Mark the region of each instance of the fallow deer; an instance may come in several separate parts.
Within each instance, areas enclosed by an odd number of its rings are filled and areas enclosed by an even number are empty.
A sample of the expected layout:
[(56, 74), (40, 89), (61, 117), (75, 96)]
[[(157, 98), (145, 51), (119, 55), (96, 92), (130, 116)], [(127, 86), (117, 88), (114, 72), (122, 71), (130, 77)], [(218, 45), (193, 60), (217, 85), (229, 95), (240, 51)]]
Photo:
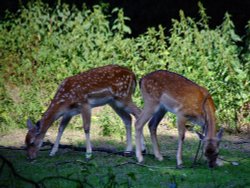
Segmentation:
[(205, 130), (205, 136), (200, 134), (200, 139), (202, 139), (204, 144), (204, 149), (205, 155), (208, 161), (209, 167), (213, 167), (216, 166), (216, 161), (218, 154), (219, 141), (221, 140), (222, 134), (222, 129), (216, 136), (216, 127), (215, 123), (216, 119), (215, 114), (215, 106), (212, 97), (206, 89), (202, 87), (182, 76), (175, 73), (164, 70), (160, 70), (148, 74), (140, 80), (140, 88), (144, 101), (144, 107), (140, 115), (137, 119), (135, 124), (136, 130), (136, 156), (139, 162), (143, 162), (143, 157), (141, 153), (141, 146), (139, 143), (144, 125), (149, 121), (149, 128), (155, 157), (159, 160), (163, 160), (162, 154), (160, 154), (157, 137), (157, 126), (164, 116), (166, 112), (170, 112), (176, 114), (177, 118), (178, 134), (177, 166), (181, 168), (183, 163), (182, 160), (182, 149), (185, 136), (185, 125), (188, 120), (202, 126)]
[(41, 146), (46, 133), (49, 128), (58, 118), (62, 117), (59, 128), (57, 137), (54, 145), (50, 153), (52, 157), (57, 151), (61, 137), (65, 128), (74, 115), (81, 114), (83, 122), (83, 126), (86, 138), (86, 158), (91, 158), (92, 149), (90, 139), (90, 132), (91, 110), (94, 107), (101, 106), (107, 104), (109, 104), (120, 117), (125, 125), (126, 129), (126, 140), (127, 144), (126, 151), (132, 151), (131, 130), (131, 114), (137, 118), (140, 113), (140, 109), (132, 102), (132, 95), (136, 86), (136, 79), (134, 73), (128, 69), (117, 65), (107, 65), (107, 66), (96, 68), (71, 77), (66, 78), (61, 84), (56, 93), (47, 110), (42, 117), (40, 121), (38, 121), (35, 127), (30, 120), (27, 121), (28, 131), (26, 138), (27, 154), (29, 159), (35, 159)]

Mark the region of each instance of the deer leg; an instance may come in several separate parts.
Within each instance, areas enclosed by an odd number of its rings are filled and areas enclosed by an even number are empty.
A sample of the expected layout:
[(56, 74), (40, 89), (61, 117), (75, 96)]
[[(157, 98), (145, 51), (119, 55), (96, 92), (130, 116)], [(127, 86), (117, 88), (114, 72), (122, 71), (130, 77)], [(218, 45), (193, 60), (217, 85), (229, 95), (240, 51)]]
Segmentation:
[(179, 117), (177, 118), (178, 134), (178, 142), (177, 157), (176, 155), (177, 159), (177, 166), (178, 168), (182, 168), (183, 161), (182, 160), (182, 152), (183, 144), (185, 137), (185, 130), (186, 132), (185, 126), (187, 119), (184, 117)]
[[(127, 101), (129, 101), (126, 105), (125, 110), (129, 113), (133, 115), (137, 120), (141, 112), (141, 109), (140, 109), (133, 103), (131, 99), (129, 100)], [(141, 151), (144, 153), (146, 153), (145, 141), (143, 140), (145, 140), (144, 135), (142, 130), (142, 134), (140, 142), (141, 144)]]
[(131, 101), (133, 100), (129, 100), (129, 101), (126, 105), (125, 109), (128, 113), (132, 114), (135, 118), (138, 118), (141, 112), (141, 110)]
[(83, 126), (85, 134), (86, 140), (86, 159), (90, 159), (92, 155), (92, 149), (90, 139), (90, 131), (91, 115), (91, 109), (89, 105), (83, 105), (82, 111), (81, 115), (82, 115), (83, 122)]
[(153, 109), (152, 106), (147, 108), (145, 106), (144, 109), (136, 121), (135, 125), (136, 131), (136, 155), (138, 162), (142, 162), (143, 161), (143, 157), (141, 151), (142, 151), (141, 144), (141, 143), (143, 128), (146, 122), (152, 117), (154, 111), (154, 107)]
[(153, 117), (150, 121), (148, 125), (149, 126), (150, 134), (152, 142), (154, 154), (157, 159), (161, 161), (162, 159), (163, 161), (163, 158), (161, 154), (160, 154), (158, 141), (157, 138), (157, 128), (159, 124), (159, 123), (162, 119), (164, 116), (166, 111), (162, 109), (160, 109), (156, 112), (158, 113), (155, 113)]
[(130, 115), (122, 108), (118, 108), (118, 107), (114, 105), (110, 105), (113, 109), (119, 116), (122, 120), (125, 125), (126, 131), (126, 140), (127, 146), (125, 152), (131, 152), (133, 148), (132, 143), (132, 136), (131, 125), (132, 119)]
[(63, 118), (61, 122), (58, 130), (58, 134), (54, 145), (50, 153), (50, 156), (54, 156), (55, 154), (58, 150), (59, 144), (63, 133), (65, 129), (65, 128), (69, 122), (71, 120), (72, 116), (66, 116), (68, 115), (64, 116), (63, 117)]

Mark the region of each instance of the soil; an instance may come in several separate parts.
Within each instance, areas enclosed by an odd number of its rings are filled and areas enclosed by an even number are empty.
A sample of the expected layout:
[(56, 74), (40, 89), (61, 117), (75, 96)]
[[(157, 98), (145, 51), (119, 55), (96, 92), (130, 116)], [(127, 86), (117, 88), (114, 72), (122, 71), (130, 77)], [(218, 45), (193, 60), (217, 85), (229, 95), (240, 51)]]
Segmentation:
[[(235, 150), (250, 154), (250, 135), (241, 135), (243, 134), (233, 135), (225, 134), (221, 143), (220, 147), (226, 149), (231, 150)], [(24, 141), (27, 130), (23, 129), (17, 129), (11, 132), (3, 134), (0, 134), (0, 146), (9, 147), (14, 147), (21, 148), (25, 147)], [(70, 129), (66, 129), (62, 137), (61, 144), (76, 145), (85, 141), (85, 137), (82, 130), (74, 130)], [(115, 141), (115, 142), (125, 146), (125, 139), (121, 140), (120, 138), (116, 139), (112, 137), (105, 137), (100, 134), (100, 130), (94, 132), (92, 128), (91, 139), (94, 143), (103, 146), (101, 147), (106, 147), (110, 148), (115, 147), (111, 140)], [(177, 129), (169, 129), (163, 126), (159, 126), (158, 132), (160, 143), (161, 144), (168, 142), (173, 139), (177, 141)], [(44, 141), (48, 141), (54, 143), (56, 136), (57, 132), (57, 128), (50, 128), (45, 137)], [(193, 139), (197, 140), (196, 134), (188, 131), (187, 130), (186, 139)], [(150, 139), (147, 131), (145, 132), (146, 142), (150, 144)], [(167, 140), (160, 140), (165, 139)], [(133, 138), (134, 140), (134, 135)]]

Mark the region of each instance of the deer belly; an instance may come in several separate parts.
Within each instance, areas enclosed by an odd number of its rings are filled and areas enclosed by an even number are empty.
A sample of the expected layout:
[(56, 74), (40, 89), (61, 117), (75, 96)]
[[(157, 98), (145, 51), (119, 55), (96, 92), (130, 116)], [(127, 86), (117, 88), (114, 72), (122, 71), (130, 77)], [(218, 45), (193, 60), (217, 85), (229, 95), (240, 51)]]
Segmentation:
[(189, 121), (193, 123), (201, 126), (202, 127), (206, 126), (205, 125), (205, 121), (204, 117), (200, 116), (185, 116), (187, 117)]
[(90, 98), (88, 99), (88, 103), (89, 103), (91, 107), (95, 107), (102, 106), (106, 104), (111, 103), (113, 101), (113, 97), (105, 97), (101, 98)]

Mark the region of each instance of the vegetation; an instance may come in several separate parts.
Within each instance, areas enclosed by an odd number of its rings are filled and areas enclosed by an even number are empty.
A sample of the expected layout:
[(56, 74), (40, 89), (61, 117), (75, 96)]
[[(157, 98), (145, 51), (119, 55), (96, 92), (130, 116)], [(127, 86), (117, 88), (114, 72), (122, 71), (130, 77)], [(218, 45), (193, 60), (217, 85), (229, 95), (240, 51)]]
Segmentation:
[[(167, 68), (172, 71), (177, 72), (206, 87), (212, 94), (217, 107), (218, 120), (225, 128), (233, 130), (240, 130), (242, 126), (249, 125), (249, 84), (249, 64), (250, 60), (249, 37), (246, 37), (246, 48), (238, 47), (237, 42), (243, 41), (234, 31), (234, 26), (227, 12), (223, 23), (215, 29), (209, 29), (209, 19), (203, 7), (199, 3), (201, 19), (197, 21), (184, 15), (184, 11), (180, 11), (180, 20), (173, 20), (173, 26), (169, 37), (165, 36), (163, 27), (149, 28), (147, 32), (135, 38), (129, 38), (128, 34), (132, 32), (126, 24), (127, 18), (121, 9), (116, 8), (110, 13), (106, 5), (97, 5), (91, 8), (84, 7), (80, 10), (75, 7), (71, 7), (65, 4), (59, 4), (53, 8), (44, 3), (38, 1), (22, 8), (16, 15), (6, 14), (6, 19), (0, 21), (0, 62), (1, 66), (0, 91), (0, 132), (6, 131), (10, 128), (17, 127), (24, 127), (28, 116), (37, 120), (46, 109), (60, 82), (66, 77), (95, 67), (113, 63), (131, 68), (139, 78), (152, 71)], [(136, 91), (135, 100), (138, 105), (142, 105), (139, 90)]]
[[(170, 36), (166, 36), (163, 27), (149, 28), (146, 32), (135, 38), (128, 37), (132, 30), (125, 23), (130, 20), (124, 14), (123, 10), (116, 8), (110, 12), (106, 4), (96, 5), (90, 8), (83, 5), (82, 9), (58, 3), (56, 7), (52, 8), (39, 0), (24, 7), (16, 14), (6, 13), (6, 19), (0, 21), (0, 145), (4, 145), (3, 134), (16, 128), (24, 128), (28, 117), (38, 120), (46, 109), (54, 95), (59, 84), (64, 78), (92, 68), (109, 64), (117, 64), (125, 66), (133, 70), (138, 79), (149, 72), (160, 69), (166, 69), (181, 74), (207, 88), (211, 93), (217, 106), (218, 125), (232, 131), (249, 131), (250, 119), (249, 113), (250, 109), (249, 81), (250, 69), (250, 20), (247, 26), (247, 35), (241, 38), (235, 33), (234, 26), (229, 14), (226, 13), (223, 23), (213, 30), (209, 26), (209, 18), (206, 14), (203, 6), (199, 2), (200, 12), (200, 21), (187, 16), (180, 10), (180, 20), (173, 20)], [(184, 147), (184, 158), (186, 166), (183, 170), (175, 170), (175, 155), (177, 143), (176, 133), (171, 137), (169, 128), (166, 132), (159, 131), (161, 149), (167, 157), (161, 162), (154, 159), (150, 154), (145, 157), (146, 161), (145, 165), (136, 164), (135, 158), (126, 158), (119, 155), (95, 152), (93, 160), (88, 162), (83, 160), (83, 155), (78, 152), (70, 150), (61, 150), (55, 157), (49, 158), (47, 150), (43, 148), (38, 159), (31, 163), (26, 160), (24, 151), (20, 147), (16, 150), (0, 147), (0, 187), (27, 187), (39, 184), (40, 187), (175, 187), (243, 187), (249, 185), (249, 154), (240, 147), (232, 147), (228, 150), (229, 141), (223, 140), (220, 155), (227, 160), (223, 166), (209, 171), (204, 163), (195, 168), (189, 168), (197, 146), (197, 139), (188, 139)], [(92, 131), (102, 136), (102, 140), (92, 138), (95, 146), (104, 143), (120, 150), (124, 147), (125, 135), (125, 130), (121, 120), (115, 115), (109, 107), (105, 107), (93, 114), (93, 126), (100, 125)], [(81, 119), (74, 118), (72, 122), (73, 128), (71, 132), (80, 129), (82, 134)], [(143, 103), (138, 87), (133, 100), (141, 107)], [(70, 144), (83, 145), (83, 138), (79, 137), (70, 138)], [(146, 137), (147, 146), (151, 144), (148, 133)], [(28, 183), (27, 179), (33, 181)], [(174, 121), (174, 117), (169, 120)]]
[[(89, 161), (85, 160), (83, 150), (79, 151), (73, 150), (72, 144), (82, 149), (83, 144), (82, 129), (77, 131), (69, 129), (65, 131), (63, 144), (70, 144), (68, 148), (60, 149), (56, 156), (52, 157), (48, 156), (51, 148), (47, 146), (42, 148), (37, 159), (31, 162), (26, 159), (24, 150), (0, 147), (0, 187), (35, 187), (34, 185), (41, 187), (96, 187), (100, 188), (121, 187), (164, 187), (173, 188), (180, 187), (191, 188), (195, 187), (203, 188), (212, 187), (216, 188), (243, 187), (248, 187), (250, 183), (249, 175), (250, 171), (249, 167), (250, 163), (249, 152), (249, 148), (246, 144), (237, 145), (237, 142), (232, 141), (232, 137), (224, 137), (223, 141), (220, 146), (220, 156), (223, 160), (223, 166), (217, 167), (213, 169), (209, 169), (202, 158), (192, 169), (192, 163), (197, 147), (198, 141), (195, 134), (188, 134), (186, 140), (183, 150), (183, 159), (186, 166), (182, 169), (176, 169), (175, 164), (175, 159), (177, 144), (177, 132), (166, 128), (164, 125), (159, 127), (161, 150), (164, 156), (164, 160), (160, 162), (154, 158), (151, 154), (145, 155), (145, 164), (137, 164), (134, 156), (130, 157), (120, 156), (118, 151), (124, 151), (125, 143), (120, 141), (119, 135), (113, 135), (109, 137), (101, 137), (97, 135), (103, 131), (95, 123), (93, 126), (93, 142), (94, 148), (102, 147), (106, 144), (106, 148), (114, 149), (114, 153), (100, 152), (94, 151), (93, 158)], [(148, 152), (152, 154), (152, 147), (148, 131), (147, 130), (145, 135)], [(50, 137), (45, 138), (52, 140), (57, 129), (50, 130)], [(2, 156), (11, 163), (15, 171), (1, 158)], [(13, 145), (13, 138), (12, 140), (4, 145)], [(11, 133), (17, 135), (17, 131)], [(72, 131), (75, 135), (72, 139)], [(23, 139), (22, 137), (18, 137), (15, 139)]]
[[(222, 24), (215, 29), (210, 29), (208, 23), (209, 18), (208, 18), (202, 5), (199, 3), (201, 19), (197, 22), (194, 19), (184, 16), (184, 12), (180, 11), (180, 21), (174, 20), (170, 38), (169, 39), (169, 49), (170, 63), (168, 67), (170, 70), (178, 72), (194, 80), (201, 85), (206, 86), (211, 93), (215, 101), (220, 122), (226, 124), (226, 128), (231, 129), (236, 129), (243, 125), (243, 121), (249, 121), (249, 113), (246, 111), (239, 112), (244, 105), (249, 105), (250, 94), (249, 79), (249, 72), (250, 64), (249, 59), (242, 59), (241, 55), (242, 49), (237, 44), (237, 42), (241, 42), (241, 38), (235, 33), (233, 23), (230, 19), (230, 15), (226, 13)], [(249, 55), (249, 50), (245, 53)], [(245, 120), (241, 119), (244, 115)], [(247, 113), (248, 115), (242, 113)]]

